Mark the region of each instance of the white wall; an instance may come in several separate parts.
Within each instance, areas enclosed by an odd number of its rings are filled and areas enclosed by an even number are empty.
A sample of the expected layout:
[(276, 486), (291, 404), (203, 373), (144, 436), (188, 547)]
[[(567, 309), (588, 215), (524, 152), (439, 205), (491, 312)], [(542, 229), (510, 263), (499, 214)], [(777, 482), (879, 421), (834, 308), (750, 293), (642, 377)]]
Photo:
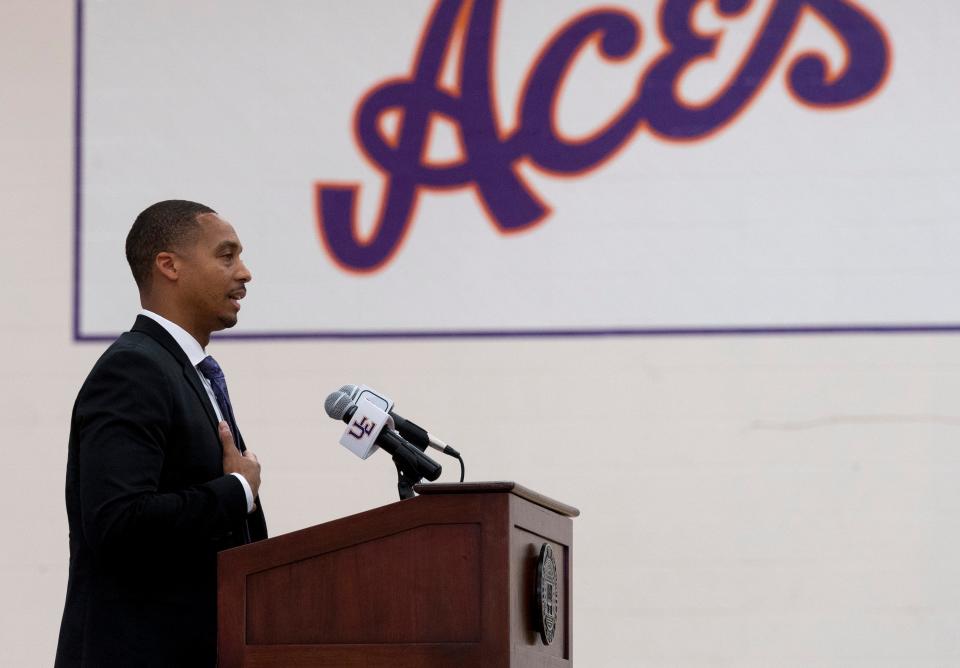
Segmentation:
[[(341, 383), (361, 381), (391, 390), (404, 409), (456, 445), (466, 455), (470, 480), (511, 478), (583, 509), (575, 524), (575, 658), (580, 666), (943, 666), (960, 662), (960, 549), (952, 534), (959, 510), (960, 340), (957, 336), (885, 336), (512, 340), (479, 341), (215, 343), (212, 350), (226, 370), (245, 435), (262, 459), (270, 527), (277, 534), (390, 502), (394, 497), (392, 465), (384, 459), (360, 462), (334, 444), (340, 430), (321, 413), (322, 397)], [(0, 396), (4, 441), (0, 499), (6, 518), (0, 558), (0, 666), (51, 665), (66, 584), (67, 544), (63, 484), (69, 414), (76, 389), (104, 345), (71, 343), (73, 8), (67, 0), (4, 0), (0, 5), (0, 147), (0, 231), (3, 253), (0, 322), (8, 355)]]

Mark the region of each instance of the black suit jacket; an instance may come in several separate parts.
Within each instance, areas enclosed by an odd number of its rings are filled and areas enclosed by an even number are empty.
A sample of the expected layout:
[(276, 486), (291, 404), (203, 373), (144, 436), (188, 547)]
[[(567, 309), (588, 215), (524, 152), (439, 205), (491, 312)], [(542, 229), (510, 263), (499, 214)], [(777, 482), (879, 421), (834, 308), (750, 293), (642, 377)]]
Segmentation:
[(248, 517), (243, 485), (233, 475), (224, 475), (216, 415), (194, 367), (174, 339), (155, 321), (140, 315), (131, 331), (123, 334), (98, 360), (79, 392), (72, 414), (66, 481), (66, 502), (70, 534), (69, 580), (56, 660), (56, 667), (213, 667), (216, 662), (216, 555), (219, 550), (243, 544), (247, 532), (253, 541), (267, 537), (262, 508)]

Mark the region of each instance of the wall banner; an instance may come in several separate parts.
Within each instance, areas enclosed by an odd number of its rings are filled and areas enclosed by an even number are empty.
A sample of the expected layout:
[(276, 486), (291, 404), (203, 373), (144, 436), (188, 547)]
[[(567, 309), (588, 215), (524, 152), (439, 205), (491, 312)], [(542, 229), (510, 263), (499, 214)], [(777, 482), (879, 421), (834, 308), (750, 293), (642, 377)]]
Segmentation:
[(76, 337), (109, 338), (129, 327), (138, 302), (123, 256), (123, 241), (135, 214), (156, 200), (190, 198), (213, 206), (238, 229), (253, 276), (234, 337), (410, 336), (949, 329), (960, 323), (960, 301), (950, 298), (958, 281), (958, 173), (951, 160), (959, 144), (960, 86), (946, 84), (953, 45), (931, 37), (960, 13), (949, 0), (914, 3), (886, 0), (634, 0), (610, 4), (587, 0), (355, 0), (349, 4), (308, 0), (79, 2)]

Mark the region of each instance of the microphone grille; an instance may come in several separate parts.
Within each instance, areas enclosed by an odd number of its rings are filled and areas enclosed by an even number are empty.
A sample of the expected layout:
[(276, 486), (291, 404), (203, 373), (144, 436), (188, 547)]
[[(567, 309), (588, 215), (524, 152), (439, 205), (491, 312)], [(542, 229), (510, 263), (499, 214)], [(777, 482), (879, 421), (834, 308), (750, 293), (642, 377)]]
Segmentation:
[(338, 390), (348, 395), (352, 398), (355, 394), (359, 386), (352, 384), (345, 384)]
[(325, 401), (325, 410), (328, 416), (336, 420), (340, 420), (352, 404), (350, 396), (340, 390), (329, 394)]

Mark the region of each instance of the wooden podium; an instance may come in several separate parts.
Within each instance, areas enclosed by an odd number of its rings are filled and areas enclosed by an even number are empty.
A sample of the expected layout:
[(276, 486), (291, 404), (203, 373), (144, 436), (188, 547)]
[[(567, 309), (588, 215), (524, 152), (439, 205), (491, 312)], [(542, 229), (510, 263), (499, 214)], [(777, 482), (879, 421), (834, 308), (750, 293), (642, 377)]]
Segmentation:
[[(528, 667), (548, 668), (572, 666), (571, 593), (572, 520), (580, 511), (510, 482), (417, 485), (418, 497), (220, 553), (218, 592), (219, 601), (218, 642), (220, 668), (249, 667), (297, 668), (313, 666), (407, 668), (436, 667), (471, 668)], [(546, 645), (541, 630), (544, 615), (555, 634)], [(552, 550), (554, 560), (543, 569), (541, 554)], [(557, 570), (552, 581), (549, 572), (554, 564)]]

